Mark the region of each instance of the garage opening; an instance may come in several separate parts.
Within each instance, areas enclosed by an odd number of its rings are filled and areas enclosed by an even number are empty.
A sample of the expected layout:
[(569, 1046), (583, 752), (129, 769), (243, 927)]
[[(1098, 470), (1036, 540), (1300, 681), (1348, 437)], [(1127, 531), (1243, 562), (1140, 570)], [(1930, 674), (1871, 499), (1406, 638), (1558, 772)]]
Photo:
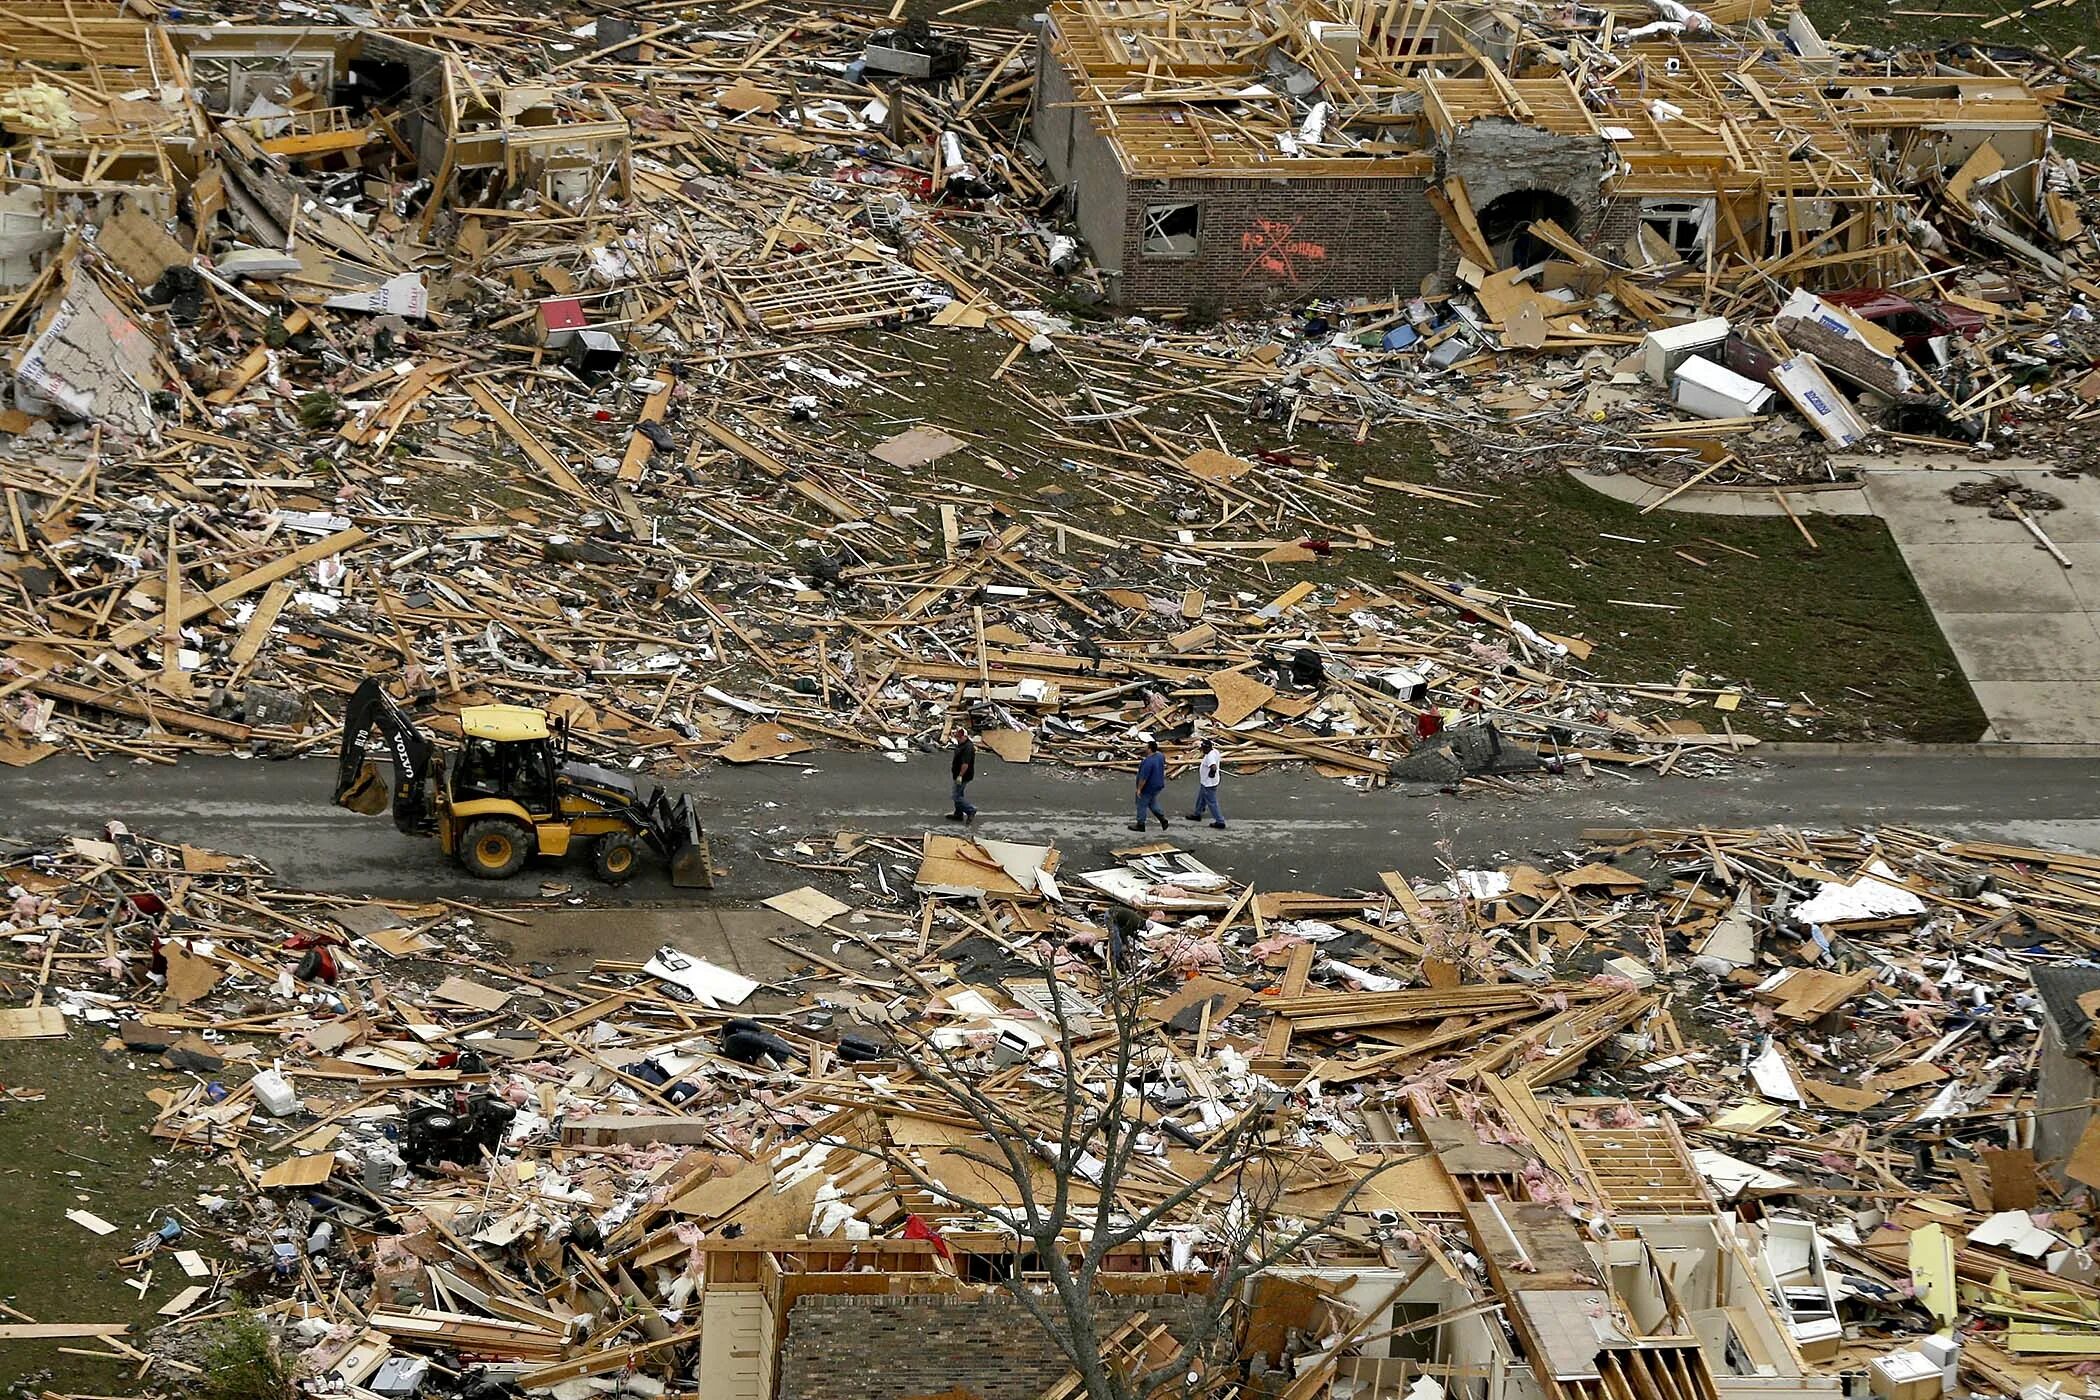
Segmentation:
[(1549, 191), (1526, 188), (1499, 196), (1476, 214), (1482, 234), (1499, 268), (1526, 267), (1557, 255), (1552, 247), (1529, 232), (1533, 221), (1551, 219), (1572, 235), (1576, 233), (1580, 218), (1576, 207), (1568, 197)]

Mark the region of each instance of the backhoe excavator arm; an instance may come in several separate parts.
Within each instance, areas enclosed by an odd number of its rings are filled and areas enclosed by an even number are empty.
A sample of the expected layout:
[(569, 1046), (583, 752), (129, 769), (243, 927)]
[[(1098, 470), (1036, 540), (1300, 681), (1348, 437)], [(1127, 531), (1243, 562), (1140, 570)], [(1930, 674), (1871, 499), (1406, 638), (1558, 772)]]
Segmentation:
[(432, 742), (373, 676), (362, 681), (348, 702), (344, 720), (334, 801), (338, 805), (370, 815), (382, 810), (388, 797), (385, 785), (367, 758), (367, 735), (377, 727), (394, 766), (393, 815), (397, 828), (412, 835), (427, 831), (430, 826), (428, 783), (436, 754)]

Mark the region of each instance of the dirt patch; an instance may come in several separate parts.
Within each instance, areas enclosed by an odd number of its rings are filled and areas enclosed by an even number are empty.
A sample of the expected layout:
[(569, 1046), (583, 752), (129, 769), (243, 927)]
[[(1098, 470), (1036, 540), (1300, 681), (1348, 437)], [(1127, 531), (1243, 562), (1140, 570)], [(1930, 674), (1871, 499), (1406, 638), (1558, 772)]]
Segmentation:
[(2015, 520), (2021, 511), (2031, 515), (2063, 509), (2063, 501), (2053, 494), (2025, 485), (2014, 478), (2000, 475), (1981, 482), (1965, 482), (1950, 488), (1947, 494), (1955, 504), (1985, 508), (1994, 519)]

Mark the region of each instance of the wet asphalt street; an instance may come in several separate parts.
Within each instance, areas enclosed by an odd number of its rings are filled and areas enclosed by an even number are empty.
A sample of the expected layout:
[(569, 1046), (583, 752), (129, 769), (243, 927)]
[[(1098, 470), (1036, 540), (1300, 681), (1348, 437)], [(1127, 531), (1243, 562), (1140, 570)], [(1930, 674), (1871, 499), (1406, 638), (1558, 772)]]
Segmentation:
[[(1428, 875), (1444, 856), (1474, 865), (1573, 847), (1586, 827), (1788, 825), (1821, 828), (1882, 822), (1977, 838), (2100, 850), (2100, 759), (1978, 756), (1924, 752), (1893, 757), (1784, 756), (1760, 759), (1728, 778), (1547, 779), (1523, 793), (1453, 796), (1390, 789), (1371, 793), (1303, 771), (1228, 777), (1222, 795), (1231, 826), (1224, 833), (1176, 821), (1169, 835), (1231, 873), (1267, 889), (1375, 887), (1380, 869)], [(402, 836), (385, 816), (362, 817), (331, 806), (332, 764), (190, 757), (173, 767), (52, 759), (27, 769), (0, 769), (0, 840), (95, 832), (112, 817), (155, 837), (261, 857), (290, 885), (404, 898), (537, 897), (541, 875), (596, 889), (583, 861), (538, 862), (520, 879), (498, 888), (469, 878), (439, 855), (434, 843)], [(710, 768), (684, 787), (696, 794), (723, 880), (712, 894), (672, 890), (654, 868), (616, 893), (624, 901), (750, 903), (813, 877), (763, 858), (807, 837), (813, 863), (829, 860), (830, 836), (841, 829), (894, 834), (914, 843), (927, 830), (948, 831), (945, 755), (896, 763), (876, 754), (827, 753), (808, 763)], [(972, 791), (985, 836), (1059, 845), (1068, 871), (1087, 868), (1129, 838), (1129, 778), (1000, 763), (986, 755)], [(1184, 778), (1170, 792), (1169, 814), (1187, 810), (1194, 786)]]

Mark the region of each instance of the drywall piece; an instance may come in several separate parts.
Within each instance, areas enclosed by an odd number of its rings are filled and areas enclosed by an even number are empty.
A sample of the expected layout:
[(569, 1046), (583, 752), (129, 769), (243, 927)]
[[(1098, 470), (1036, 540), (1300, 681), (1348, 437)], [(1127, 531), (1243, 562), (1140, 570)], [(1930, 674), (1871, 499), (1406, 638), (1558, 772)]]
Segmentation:
[(2028, 1213), (2020, 1210), (2007, 1210), (1990, 1215), (1983, 1223), (1968, 1233), (1967, 1240), (1971, 1243), (2003, 1248), (2031, 1260), (2039, 1259), (2063, 1243), (2058, 1237), (2035, 1226)]
[(733, 971), (691, 956), (665, 944), (645, 965), (644, 971), (687, 992), (697, 1000), (710, 1007), (741, 1004), (759, 987), (758, 983)]
[(421, 273), (402, 273), (389, 278), (375, 288), (344, 293), (327, 299), (324, 305), (333, 309), (361, 311), (419, 319), (426, 319), (428, 310), (428, 292)]
[(16, 373), (16, 402), (25, 411), (44, 417), (55, 410), (135, 436), (148, 436), (156, 425), (148, 394), (157, 383), (154, 344), (76, 262), (65, 295), (22, 359)]
[(1896, 874), (1885, 862), (1876, 860), (1852, 883), (1824, 882), (1810, 899), (1793, 907), (1789, 912), (1799, 922), (1813, 924), (1922, 915), (1927, 908), (1920, 897), (1899, 883)]
[(1777, 1042), (1773, 1040), (1749, 1065), (1750, 1073), (1760, 1092), (1768, 1099), (1797, 1103), (1801, 1102), (1801, 1095), (1794, 1082), (1791, 1069), (1779, 1049)]
[(1693, 1148), (1690, 1153), (1695, 1167), (1723, 1201), (1733, 1200), (1746, 1191), (1783, 1191), (1800, 1187), (1798, 1181), (1713, 1149)]

